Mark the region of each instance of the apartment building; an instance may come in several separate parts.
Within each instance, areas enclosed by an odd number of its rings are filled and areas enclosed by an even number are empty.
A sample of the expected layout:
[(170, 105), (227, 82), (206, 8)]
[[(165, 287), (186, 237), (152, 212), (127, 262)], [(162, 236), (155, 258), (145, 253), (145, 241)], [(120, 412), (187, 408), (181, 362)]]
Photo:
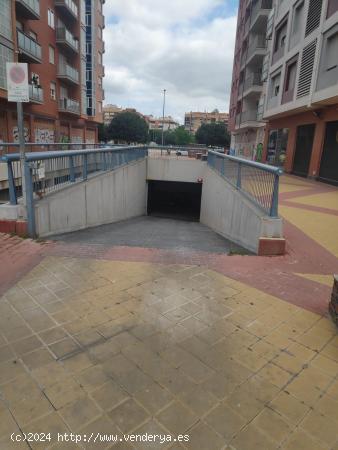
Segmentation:
[(247, 158), (260, 159), (264, 140), (265, 126), (263, 119), (263, 111), (265, 87), (263, 73), (267, 63), (267, 41), (266, 36), (269, 18), (273, 4), (272, 0), (240, 0), (238, 15), (234, 61), (230, 103), (229, 130), (231, 134), (231, 149), (236, 154)]
[(164, 131), (174, 130), (180, 126), (178, 122), (177, 122), (170, 116), (169, 116), (162, 118), (157, 118), (151, 115), (149, 116), (144, 116), (144, 117), (147, 122), (149, 126), (149, 130), (160, 130), (164, 129)]
[(264, 150), (267, 161), (274, 164), (284, 165), (286, 171), (302, 176), (309, 176), (338, 185), (338, 0), (283, 0), (276, 3), (274, 10), (273, 27), (270, 37), (268, 84), (265, 105), (264, 119), (268, 121)]
[(106, 104), (108, 105), (103, 106), (103, 122), (107, 127), (115, 116), (121, 113), (129, 112), (134, 113), (145, 119), (148, 123), (148, 117), (150, 116), (146, 116), (139, 112), (134, 108), (125, 108), (119, 107), (115, 105), (110, 104)]
[(224, 123), (228, 128), (229, 114), (227, 113), (222, 113), (217, 110), (213, 110), (215, 111), (209, 113), (207, 112), (193, 112), (185, 113), (185, 127), (186, 131), (191, 132), (189, 133), (195, 134), (202, 124), (216, 123), (220, 123), (220, 122)]
[(43, 143), (65, 141), (94, 143), (97, 139), (97, 125), (102, 122), (102, 103), (104, 96), (102, 81), (104, 74), (102, 59), (104, 48), (102, 33), (104, 26), (104, 18), (102, 10), (103, 0), (0, 0), (0, 142), (16, 142), (18, 137), (16, 105), (7, 101), (6, 80), (6, 62), (18, 61), (28, 63), (30, 102), (23, 104), (25, 133), (27, 141)]

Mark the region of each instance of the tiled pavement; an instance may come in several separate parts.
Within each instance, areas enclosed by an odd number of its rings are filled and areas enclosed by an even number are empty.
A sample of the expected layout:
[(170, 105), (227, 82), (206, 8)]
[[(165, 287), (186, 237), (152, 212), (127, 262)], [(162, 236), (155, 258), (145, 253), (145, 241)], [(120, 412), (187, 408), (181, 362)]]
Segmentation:
[[(10, 443), (10, 433), (73, 432), (88, 436), (92, 433), (141, 434), (148, 433), (172, 435), (188, 434), (191, 440), (182, 447), (176, 443), (173, 448), (203, 449), (269, 450), (278, 448), (288, 450), (323, 450), (336, 449), (338, 444), (338, 336), (335, 328), (329, 320), (200, 266), (124, 262), (56, 257), (47, 257), (5, 294), (0, 304), (1, 345), (0, 350), (0, 448), (28, 448), (23, 444)], [(101, 444), (61, 445), (53, 439), (52, 448), (109, 448)], [(168, 448), (169, 444), (143, 445), (118, 444), (119, 449)], [(30, 442), (31, 448), (47, 448), (47, 444)]]
[[(283, 258), (232, 257), (211, 253), (90, 245), (39, 243), (1, 236), (0, 307), (0, 449), (25, 448), (48, 448), (47, 443), (15, 443), (10, 440), (11, 433), (40, 432), (51, 433), (55, 436), (50, 444), (53, 448), (109, 448), (102, 443), (61, 444), (55, 441), (56, 433), (74, 432), (89, 436), (98, 432), (108, 434), (190, 434), (190, 443), (173, 444), (172, 449), (213, 450), (221, 449), (242, 450), (338, 450), (338, 332), (325, 315), (333, 271), (338, 271), (337, 228), (337, 191), (330, 187), (285, 176), (281, 191), (281, 211), (287, 221), (288, 254)], [(170, 448), (157, 442), (153, 445), (118, 443), (114, 449)]]

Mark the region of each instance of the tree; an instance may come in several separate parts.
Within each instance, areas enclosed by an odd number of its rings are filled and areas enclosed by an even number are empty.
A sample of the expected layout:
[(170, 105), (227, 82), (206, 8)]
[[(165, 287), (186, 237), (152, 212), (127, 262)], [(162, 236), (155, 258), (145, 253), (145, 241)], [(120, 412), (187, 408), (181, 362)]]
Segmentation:
[(106, 125), (102, 123), (103, 124), (99, 124), (98, 129), (98, 136), (99, 142), (107, 142), (108, 138), (107, 137), (107, 129)]
[(202, 124), (200, 128), (197, 131), (195, 136), (196, 140), (199, 144), (203, 144), (208, 146), (212, 146), (229, 147), (230, 143), (230, 136), (226, 127), (225, 124), (220, 122), (218, 123)]
[[(190, 133), (185, 130), (184, 126), (181, 126), (173, 130), (168, 130), (164, 132), (164, 141), (165, 145), (178, 145), (176, 146), (186, 145), (193, 142), (194, 138)], [(155, 142), (161, 146), (162, 140), (162, 130), (150, 130), (149, 136), (149, 140)]]
[(119, 140), (124, 141), (128, 143), (146, 143), (148, 138), (148, 125), (144, 119), (136, 113), (132, 112), (124, 112), (115, 116), (112, 120), (107, 129), (107, 136), (109, 140)]

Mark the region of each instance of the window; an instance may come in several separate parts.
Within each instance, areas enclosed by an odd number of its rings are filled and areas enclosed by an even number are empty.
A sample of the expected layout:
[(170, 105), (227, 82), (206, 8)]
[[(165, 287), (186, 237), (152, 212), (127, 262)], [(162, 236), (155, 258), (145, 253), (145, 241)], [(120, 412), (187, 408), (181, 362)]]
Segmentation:
[(284, 87), (282, 99), (282, 103), (285, 103), (293, 100), (296, 81), (298, 55), (296, 55), (296, 56), (286, 63), (285, 76)]
[(52, 28), (54, 29), (55, 27), (55, 20), (54, 11), (50, 9), (48, 9), (48, 25)]
[(50, 45), (49, 48), (49, 63), (54, 64), (55, 64), (55, 51), (54, 47)]
[(296, 79), (297, 63), (298, 62), (295, 62), (293, 63), (287, 67), (286, 79), (285, 86), (285, 91), (289, 91), (294, 89)]
[(327, 43), (327, 53), (326, 70), (329, 71), (336, 68), (338, 64), (338, 32), (337, 32), (329, 37), (328, 36)]
[(330, 87), (337, 86), (338, 74), (338, 24), (336, 24), (326, 32), (323, 35), (323, 41), (321, 50), (321, 54), (319, 67), (319, 71), (317, 79), (316, 91), (318, 91)]
[(34, 86), (39, 86), (40, 84), (40, 78), (39, 74), (32, 72), (31, 75), (31, 84)]
[(327, 18), (331, 17), (334, 13), (338, 11), (338, 0), (328, 0), (327, 14)]
[(12, 3), (7, 0), (0, 0), (0, 11), (1, 9), (0, 18), (0, 34), (8, 39), (12, 40), (12, 21), (11, 8)]
[(281, 75), (279, 72), (278, 74), (271, 77), (270, 92), (270, 98), (278, 97), (280, 89), (280, 81)]
[(102, 103), (100, 102), (97, 103), (98, 108), (98, 112), (101, 113), (102, 111)]
[(274, 51), (276, 52), (285, 46), (286, 37), (287, 27), (287, 21), (284, 21), (276, 30), (275, 43), (274, 47)]
[(7, 86), (6, 69), (6, 63), (9, 62), (13, 62), (14, 58), (14, 54), (12, 50), (11, 50), (5, 46), (0, 44), (0, 88), (5, 88), (5, 90)]
[(273, 49), (272, 64), (273, 64), (283, 56), (285, 48), (287, 32), (287, 18), (280, 23), (276, 29)]
[(102, 28), (98, 26), (97, 30), (97, 34), (100, 39), (102, 39)]
[(50, 97), (52, 100), (56, 100), (56, 84), (55, 82), (51, 82), (50, 85)]
[(304, 8), (304, 3), (302, 0), (302, 2), (297, 4), (294, 10), (293, 24), (292, 27), (292, 34), (296, 34), (300, 31), (302, 23), (302, 19)]
[(102, 65), (102, 54), (100, 53), (98, 53), (98, 65)]

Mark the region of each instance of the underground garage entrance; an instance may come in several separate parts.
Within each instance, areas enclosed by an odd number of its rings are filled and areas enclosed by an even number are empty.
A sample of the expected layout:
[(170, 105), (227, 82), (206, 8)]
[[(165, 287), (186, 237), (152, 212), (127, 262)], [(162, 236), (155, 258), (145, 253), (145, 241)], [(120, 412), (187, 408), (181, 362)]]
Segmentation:
[(200, 219), (202, 188), (202, 183), (177, 182), (163, 181), (148, 181), (148, 196), (147, 211), (148, 215), (154, 216), (193, 221), (199, 221)]

